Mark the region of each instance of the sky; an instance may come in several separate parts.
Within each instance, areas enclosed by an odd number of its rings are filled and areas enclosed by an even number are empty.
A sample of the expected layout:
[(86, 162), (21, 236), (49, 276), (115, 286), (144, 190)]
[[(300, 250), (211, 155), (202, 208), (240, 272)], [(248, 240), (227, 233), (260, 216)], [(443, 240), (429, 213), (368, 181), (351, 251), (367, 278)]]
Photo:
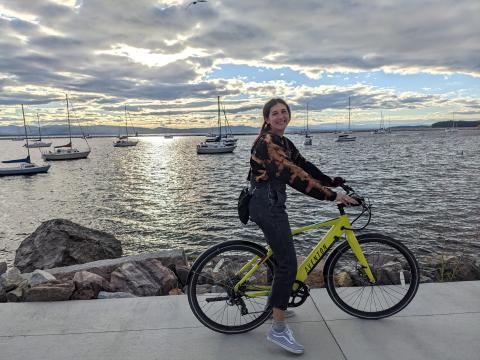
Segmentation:
[(129, 0), (94, 1), (84, 0), (0, 0), (0, 126), (22, 124), (20, 103), (25, 105), (27, 121), (33, 122), (37, 112), (44, 125), (64, 123), (66, 117), (65, 94), (69, 95), (74, 111), (73, 116), (86, 125), (114, 125), (123, 123), (125, 105), (136, 126), (180, 128), (207, 127), (216, 125), (218, 95), (231, 125), (261, 126), (263, 103), (274, 97), (284, 98), (292, 108), (292, 125), (304, 126), (308, 108), (309, 126), (345, 126), (348, 116), (348, 101), (350, 97), (352, 127), (378, 127), (382, 117), (387, 125), (427, 125), (441, 120), (480, 120), (480, 1), (445, 0), (365, 1), (341, 0), (323, 1), (247, 0), (229, 1), (209, 0), (204, 2)]

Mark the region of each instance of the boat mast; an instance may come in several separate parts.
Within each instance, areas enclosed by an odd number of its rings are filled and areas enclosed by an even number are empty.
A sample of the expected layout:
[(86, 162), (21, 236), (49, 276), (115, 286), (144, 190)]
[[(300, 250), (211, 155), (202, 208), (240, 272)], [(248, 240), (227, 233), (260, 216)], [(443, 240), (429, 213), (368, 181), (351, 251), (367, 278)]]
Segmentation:
[(306, 127), (307, 135), (309, 134), (308, 119), (308, 102), (307, 102), (306, 117), (306, 125), (307, 125)]
[(221, 140), (221, 125), (220, 108), (220, 96), (217, 96), (218, 108), (218, 120), (219, 132), (219, 136)]
[(66, 94), (67, 113), (67, 117), (69, 133), (70, 143), (69, 141), (69, 146), (72, 147), (72, 142), (71, 129), (69, 113), (69, 107), (68, 98), (68, 94)]
[(348, 127), (348, 131), (350, 131), (351, 114), (350, 99), (350, 95), (348, 98), (348, 106), (349, 112), (349, 116), (348, 120), (349, 118)]
[(128, 132), (127, 117), (127, 109), (125, 104), (125, 120), (126, 136), (126, 137), (128, 141)]
[(40, 141), (42, 140), (41, 135), (41, 131), (40, 124), (39, 115), (37, 111), (38, 130), (39, 130), (39, 141)]
[(26, 125), (25, 115), (24, 112), (24, 108), (23, 104), (21, 104), (22, 110), (23, 119), (24, 125), (25, 136), (27, 152), (28, 154), (28, 158), (30, 161), (30, 154), (29, 150), (28, 135)]

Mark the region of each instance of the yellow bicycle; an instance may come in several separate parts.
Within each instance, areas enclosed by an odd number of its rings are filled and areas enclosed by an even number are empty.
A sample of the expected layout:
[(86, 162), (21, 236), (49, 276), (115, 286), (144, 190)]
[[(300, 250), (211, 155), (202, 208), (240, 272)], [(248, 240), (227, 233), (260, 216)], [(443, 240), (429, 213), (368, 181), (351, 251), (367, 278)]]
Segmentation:
[[(364, 229), (370, 223), (372, 208), (362, 197), (355, 194), (352, 188), (344, 184), (347, 194), (356, 197), (362, 209), (361, 213), (351, 222), (343, 204), (337, 204), (340, 213), (339, 217), (323, 222), (306, 226), (293, 230), (291, 234), (296, 235), (312, 230), (329, 227), (328, 231), (299, 266), (288, 307), (298, 307), (309, 297), (309, 289), (305, 282), (308, 276), (324, 257), (327, 256), (323, 270), (325, 286), (329, 295), (336, 305), (349, 314), (364, 319), (378, 319), (390, 316), (404, 309), (411, 302), (417, 291), (420, 277), (417, 260), (406, 246), (391, 237), (375, 233), (367, 233), (356, 236), (354, 232)], [(190, 307), (200, 322), (212, 330), (227, 334), (242, 333), (256, 328), (269, 318), (272, 310), (268, 305), (268, 298), (272, 282), (275, 259), (270, 248), (248, 241), (227, 241), (210, 248), (197, 258), (190, 271), (188, 279), (187, 292)], [(352, 224), (362, 216), (367, 216), (368, 220), (364, 226), (359, 229), (353, 229)], [(336, 243), (340, 244), (333, 248)]]

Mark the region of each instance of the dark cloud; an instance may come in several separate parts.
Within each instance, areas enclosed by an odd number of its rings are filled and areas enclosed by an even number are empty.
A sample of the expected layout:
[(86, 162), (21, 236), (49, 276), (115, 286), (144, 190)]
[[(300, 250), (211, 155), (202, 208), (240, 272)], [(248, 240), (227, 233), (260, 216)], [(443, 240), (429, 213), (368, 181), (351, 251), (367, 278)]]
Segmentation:
[[(357, 71), (384, 70), (410, 73), (427, 72), (463, 72), (480, 76), (480, 65), (478, 61), (480, 24), (477, 18), (480, 11), (480, 1), (413, 1), (391, 2), (382, 0), (365, 2), (343, 0), (326, 2), (273, 0), (257, 1), (212, 0), (207, 3), (186, 7), (187, 2), (125, 1), (81, 1), (74, 7), (46, 0), (4, 0), (1, 5), (11, 13), (7, 16), (0, 15), (0, 104), (37, 103), (57, 99), (56, 95), (36, 96), (42, 90), (74, 93), (82, 103), (107, 109), (104, 105), (143, 101), (152, 103), (148, 111), (165, 114), (175, 99), (183, 99), (180, 112), (212, 105), (217, 95), (234, 97), (249, 96), (248, 100), (229, 103), (229, 111), (236, 114), (255, 112), (269, 95), (285, 94), (291, 98), (292, 106), (300, 110), (306, 102), (319, 111), (327, 109), (343, 109), (349, 96), (356, 106), (366, 109), (420, 108), (432, 104), (448, 103), (445, 97), (416, 94), (397, 94), (386, 90), (357, 86), (329, 88), (301, 87), (281, 82), (253, 83), (230, 79), (207, 81), (203, 76), (217, 64), (232, 62), (262, 66), (287, 67), (312, 75), (319, 75), (326, 70)], [(126, 53), (127, 47), (146, 54), (144, 59)], [(478, 105), (478, 98), (462, 104), (472, 110)], [(179, 57), (155, 64), (154, 59), (173, 55)], [(18, 91), (21, 87), (36, 88), (38, 92)], [(120, 106), (111, 105), (113, 112)]]

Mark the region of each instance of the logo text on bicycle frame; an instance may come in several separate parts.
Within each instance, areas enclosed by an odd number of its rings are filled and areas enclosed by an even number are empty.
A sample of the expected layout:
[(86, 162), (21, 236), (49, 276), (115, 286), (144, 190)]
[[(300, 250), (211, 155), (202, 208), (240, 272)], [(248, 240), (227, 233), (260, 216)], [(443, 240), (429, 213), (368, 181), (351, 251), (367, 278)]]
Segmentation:
[(328, 249), (326, 245), (323, 245), (323, 246), (319, 248), (319, 250), (314, 253), (310, 261), (305, 265), (305, 269), (308, 275), (309, 274), (317, 264), (318, 264)]

